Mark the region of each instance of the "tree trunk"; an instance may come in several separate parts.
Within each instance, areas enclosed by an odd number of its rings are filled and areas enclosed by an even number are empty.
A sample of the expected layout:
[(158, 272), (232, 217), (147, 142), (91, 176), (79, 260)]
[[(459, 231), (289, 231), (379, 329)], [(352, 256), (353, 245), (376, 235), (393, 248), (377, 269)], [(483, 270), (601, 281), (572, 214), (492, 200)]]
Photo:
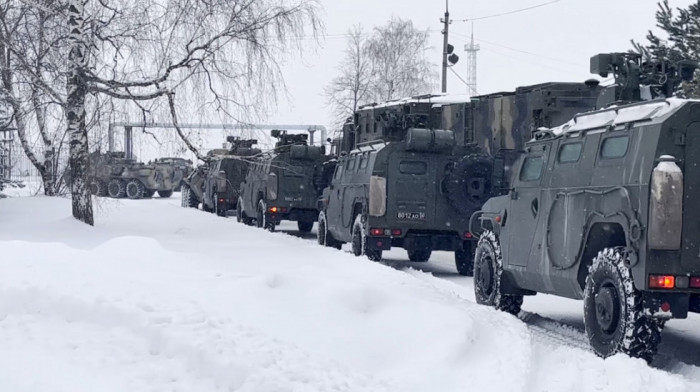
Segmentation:
[(68, 60), (69, 76), (67, 83), (67, 117), (69, 138), (69, 163), (70, 171), (73, 217), (89, 225), (94, 225), (92, 202), (87, 176), (88, 160), (88, 140), (85, 119), (85, 102), (87, 91), (87, 84), (85, 76), (85, 66), (87, 62), (87, 47), (84, 35), (83, 0), (70, 0), (68, 11), (71, 47)]

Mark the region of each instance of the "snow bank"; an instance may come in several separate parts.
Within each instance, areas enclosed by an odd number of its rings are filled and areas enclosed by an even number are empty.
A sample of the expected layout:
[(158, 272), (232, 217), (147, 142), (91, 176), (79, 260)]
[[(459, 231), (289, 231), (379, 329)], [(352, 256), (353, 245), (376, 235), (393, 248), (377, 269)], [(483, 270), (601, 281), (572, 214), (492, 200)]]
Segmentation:
[(176, 206), (177, 200), (101, 201), (97, 228), (83, 226), (68, 218), (69, 201), (39, 197), (0, 200), (0, 327), (3, 343), (0, 353), (0, 391), (432, 391), (649, 390), (659, 391), (689, 389), (693, 384), (681, 377), (649, 368), (643, 361), (617, 357), (604, 361), (589, 352), (535, 336), (519, 319), (475, 304), (459, 295), (450, 283), (422, 274), (408, 274), (283, 234), (269, 233), (201, 212)]

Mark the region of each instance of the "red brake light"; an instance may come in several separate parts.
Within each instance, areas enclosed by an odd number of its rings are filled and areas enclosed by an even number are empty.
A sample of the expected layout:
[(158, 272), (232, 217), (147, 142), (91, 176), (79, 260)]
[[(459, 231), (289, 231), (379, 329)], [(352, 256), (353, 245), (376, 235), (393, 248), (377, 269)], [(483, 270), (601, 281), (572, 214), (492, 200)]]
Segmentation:
[(671, 289), (675, 287), (675, 277), (671, 275), (649, 275), (649, 288), (664, 289)]
[(393, 229), (391, 233), (394, 236), (401, 236), (402, 232), (400, 229)]
[(219, 201), (221, 203), (223, 203), (225, 200), (226, 199), (220, 198)]
[(467, 239), (471, 239), (473, 237), (471, 233), (469, 232), (465, 232), (464, 234), (464, 238)]
[(690, 280), (690, 287), (693, 288), (700, 288), (700, 277), (692, 277)]
[(277, 213), (278, 211), (278, 207), (270, 207), (269, 206), (268, 211), (272, 213)]
[(383, 229), (379, 228), (371, 228), (370, 231), (370, 235), (373, 236), (379, 236), (383, 235), (384, 231)]

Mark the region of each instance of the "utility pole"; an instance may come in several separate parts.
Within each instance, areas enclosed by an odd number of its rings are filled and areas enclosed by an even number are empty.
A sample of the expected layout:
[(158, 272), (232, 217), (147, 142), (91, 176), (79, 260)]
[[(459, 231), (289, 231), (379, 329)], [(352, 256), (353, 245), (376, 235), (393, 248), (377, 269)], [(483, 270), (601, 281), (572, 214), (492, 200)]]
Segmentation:
[(448, 0), (446, 0), (446, 10), (444, 15), (444, 19), (440, 19), (444, 24), (443, 32), (444, 38), (443, 46), (442, 65), (442, 93), (447, 93), (447, 78), (448, 56), (448, 41), (449, 25), (451, 22), (449, 16), (448, 4)]

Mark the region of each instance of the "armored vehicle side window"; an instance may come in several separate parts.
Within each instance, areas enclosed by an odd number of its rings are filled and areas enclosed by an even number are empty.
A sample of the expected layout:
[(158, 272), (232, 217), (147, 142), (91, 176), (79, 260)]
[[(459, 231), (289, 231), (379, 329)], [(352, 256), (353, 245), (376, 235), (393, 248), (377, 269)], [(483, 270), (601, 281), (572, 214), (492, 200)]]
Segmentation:
[(582, 150), (582, 142), (576, 143), (570, 143), (561, 145), (558, 156), (558, 163), (571, 163), (578, 162), (581, 156)]
[(423, 175), (427, 173), (427, 163), (420, 161), (401, 161), (399, 165), (399, 169), (400, 173), (404, 174)]
[(356, 157), (349, 157), (346, 162), (346, 167), (345, 165), (346, 171), (353, 171), (355, 167), (355, 165)]
[(544, 165), (544, 160), (542, 156), (533, 156), (525, 159), (519, 176), (520, 180), (526, 182), (539, 180), (542, 174), (542, 169)]
[(625, 156), (626, 154), (629, 142), (629, 135), (622, 136), (610, 137), (604, 140), (601, 145), (600, 154), (601, 158), (610, 159), (621, 158)]
[(336, 166), (336, 168), (334, 178), (337, 180), (341, 178), (343, 170), (343, 166), (344, 165), (340, 164)]
[(367, 153), (365, 153), (361, 156), (360, 161), (360, 169), (364, 169), (367, 168), (369, 159), (369, 154)]

